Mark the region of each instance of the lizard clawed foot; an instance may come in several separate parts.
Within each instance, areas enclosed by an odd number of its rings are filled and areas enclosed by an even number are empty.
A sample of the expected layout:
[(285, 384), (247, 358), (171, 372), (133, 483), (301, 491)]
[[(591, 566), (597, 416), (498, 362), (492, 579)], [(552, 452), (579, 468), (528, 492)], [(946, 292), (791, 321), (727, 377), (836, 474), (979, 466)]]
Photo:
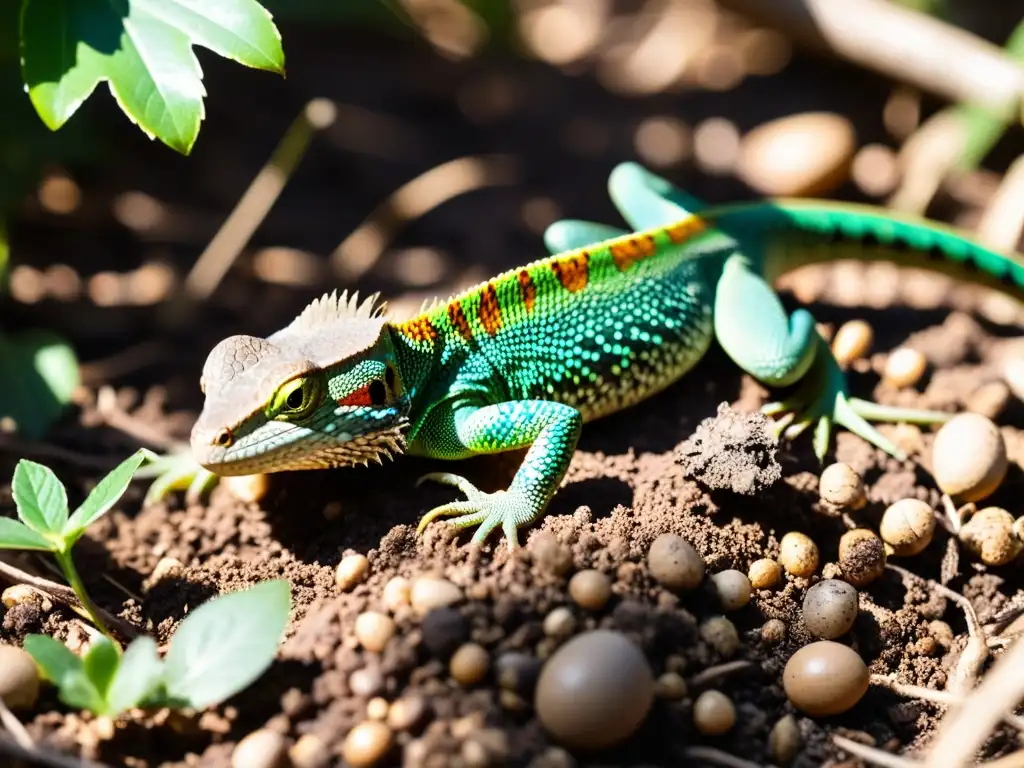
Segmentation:
[(936, 411), (888, 406), (847, 396), (845, 377), (825, 342), (821, 340), (814, 362), (791, 396), (783, 400), (768, 403), (762, 407), (761, 412), (775, 419), (774, 431), (776, 436), (793, 440), (813, 425), (813, 445), (815, 454), (822, 463), (828, 450), (834, 423), (842, 426), (872, 444), (900, 460), (906, 459), (906, 453), (878, 431), (868, 420), (884, 422), (901, 422), (921, 424), (943, 423), (955, 414)]
[(154, 478), (153, 482), (145, 495), (144, 504), (162, 501), (173, 491), (185, 490), (187, 503), (193, 503), (201, 499), (219, 480), (218, 476), (198, 464), (189, 451), (176, 451), (163, 455), (153, 454), (147, 463), (136, 472), (135, 477), (141, 479)]
[(440, 517), (456, 516), (449, 523), (458, 529), (479, 525), (471, 544), (481, 545), (491, 533), (500, 526), (508, 542), (509, 550), (518, 548), (518, 528), (532, 521), (536, 515), (530, 496), (524, 492), (513, 489), (491, 493), (481, 491), (462, 476), (446, 472), (426, 474), (417, 480), (416, 487), (427, 481), (432, 481), (456, 487), (466, 495), (466, 500), (452, 502), (432, 509), (421, 519), (417, 529), (417, 535), (421, 534), (428, 524)]

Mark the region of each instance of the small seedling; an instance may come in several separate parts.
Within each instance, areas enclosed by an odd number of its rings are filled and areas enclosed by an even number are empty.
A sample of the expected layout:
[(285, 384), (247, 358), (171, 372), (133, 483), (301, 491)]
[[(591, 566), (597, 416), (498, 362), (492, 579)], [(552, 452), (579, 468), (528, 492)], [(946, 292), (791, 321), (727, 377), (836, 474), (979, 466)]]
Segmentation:
[(106, 635), (111, 636), (97, 609), (89, 597), (73, 563), (70, 551), (89, 526), (107, 512), (125, 492), (135, 472), (151, 454), (143, 449), (130, 456), (102, 479), (73, 514), (69, 514), (68, 500), (65, 487), (48, 467), (25, 459), (19, 461), (14, 472), (12, 490), (19, 520), (0, 517), (0, 549), (42, 550), (53, 553), (66, 579), (94, 623)]
[(122, 653), (107, 637), (98, 636), (81, 658), (51, 636), (33, 634), (26, 637), (23, 648), (34, 658), (46, 677), (56, 685), (61, 700), (68, 705), (113, 718), (129, 709), (140, 707), (185, 707), (200, 709), (221, 702), (250, 685), (271, 665), (284, 632), (291, 607), (290, 586), (286, 580), (272, 580), (245, 590), (214, 598), (187, 615), (173, 636), (165, 659), (159, 657), (156, 643), (149, 637), (135, 638)]

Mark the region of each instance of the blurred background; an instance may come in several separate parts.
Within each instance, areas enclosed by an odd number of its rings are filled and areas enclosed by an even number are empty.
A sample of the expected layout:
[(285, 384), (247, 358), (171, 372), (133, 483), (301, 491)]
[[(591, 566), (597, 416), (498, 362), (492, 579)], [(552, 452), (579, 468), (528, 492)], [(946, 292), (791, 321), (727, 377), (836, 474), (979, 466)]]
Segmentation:
[[(398, 313), (544, 254), (541, 234), (558, 217), (619, 222), (605, 191), (613, 166), (634, 158), (709, 202), (726, 202), (773, 194), (821, 196), (880, 204), (969, 227), (997, 248), (1018, 247), (1024, 206), (1020, 112), (1023, 2), (1005, 0), (778, 0), (772, 3), (707, 0), (266, 0), (283, 36), (287, 77), (248, 69), (199, 48), (208, 112), (197, 143), (188, 158), (144, 137), (101, 86), (62, 130), (50, 133), (34, 112), (19, 78), (16, 3), (3, 3), (0, 33), (0, 217), (8, 235), (0, 250), (0, 330), (11, 335), (42, 328), (67, 338), (81, 366), (72, 399), (88, 400), (104, 384), (145, 397), (156, 409), (194, 411), (202, 404), (197, 381), (205, 354), (229, 333), (267, 334), (282, 326), (312, 298), (333, 287), (383, 292)], [(19, 359), (0, 343), (0, 367), (8, 392)], [(7, 431), (36, 422), (7, 410)]]

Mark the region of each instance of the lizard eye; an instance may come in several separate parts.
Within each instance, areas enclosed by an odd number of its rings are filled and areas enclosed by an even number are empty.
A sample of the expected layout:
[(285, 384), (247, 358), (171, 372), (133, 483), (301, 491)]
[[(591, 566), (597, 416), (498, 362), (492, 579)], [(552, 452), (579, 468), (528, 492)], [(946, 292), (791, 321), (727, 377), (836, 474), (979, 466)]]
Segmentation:
[(268, 418), (283, 420), (294, 420), (303, 418), (315, 411), (322, 401), (324, 394), (323, 380), (320, 376), (311, 375), (290, 380), (280, 387), (272, 398), (266, 411)]
[(213, 441), (216, 446), (226, 448), (230, 446), (233, 442), (233, 434), (229, 429), (225, 429), (217, 434)]

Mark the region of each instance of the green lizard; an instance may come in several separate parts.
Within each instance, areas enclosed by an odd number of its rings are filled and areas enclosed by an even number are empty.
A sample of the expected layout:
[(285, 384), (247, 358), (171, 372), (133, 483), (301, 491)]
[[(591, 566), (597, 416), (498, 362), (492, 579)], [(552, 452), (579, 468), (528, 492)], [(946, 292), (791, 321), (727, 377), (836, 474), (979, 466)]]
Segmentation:
[(840, 258), (881, 259), (922, 265), (961, 275), (1019, 296), (1024, 285), (1024, 261), (993, 252), (944, 227), (897, 217), (881, 209), (808, 200), (770, 201), (709, 208), (634, 163), (617, 166), (609, 180), (610, 195), (634, 233), (583, 220), (557, 222), (545, 234), (545, 244), (555, 255), (504, 273), (404, 322), (390, 322), (375, 300), (331, 294), (312, 302), (291, 324), (265, 339), (237, 335), (220, 342), (207, 357), (201, 382), (207, 400), (191, 435), (191, 451), (207, 473), (165, 471), (152, 489), (159, 495), (186, 482), (204, 483), (214, 476), (347, 466), (405, 453), (451, 460), (527, 447), (529, 451), (507, 490), (485, 494), (460, 475), (444, 472), (421, 477), (457, 487), (466, 497), (427, 512), (418, 528), (446, 515), (457, 528), (476, 526), (475, 544), (500, 526), (511, 548), (517, 546), (517, 530), (540, 518), (568, 468), (583, 423), (632, 405), (671, 385), (700, 360), (715, 338), (738, 367), (772, 388), (792, 387), (790, 396), (763, 409), (777, 418), (777, 432), (792, 439), (813, 425), (815, 454), (823, 460), (834, 424), (841, 425), (898, 458), (906, 457), (868, 421), (942, 422), (950, 414), (890, 407), (848, 397), (844, 377), (808, 311), (799, 308), (788, 316), (770, 284), (781, 272), (805, 263)]

